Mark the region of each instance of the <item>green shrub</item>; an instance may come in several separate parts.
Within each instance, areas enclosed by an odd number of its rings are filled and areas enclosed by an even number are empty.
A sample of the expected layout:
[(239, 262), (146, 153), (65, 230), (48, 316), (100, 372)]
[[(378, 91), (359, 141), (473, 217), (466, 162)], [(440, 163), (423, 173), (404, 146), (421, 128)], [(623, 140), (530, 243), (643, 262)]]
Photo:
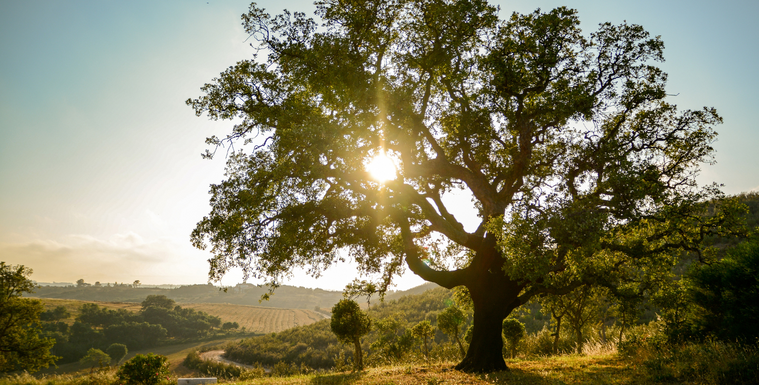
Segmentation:
[[(265, 374), (264, 369), (260, 367), (253, 369), (247, 369), (217, 361), (202, 360), (198, 352), (194, 351), (188, 354), (182, 364), (188, 368), (196, 370), (204, 375), (215, 377), (227, 380), (246, 380), (261, 377)], [(304, 365), (302, 367), (308, 367)]]
[(513, 318), (508, 318), (503, 321), (502, 326), (502, 332), (504, 337), (508, 343), (510, 352), (511, 358), (515, 357), (518, 344), (524, 338), (525, 334), (525, 327), (523, 323)]
[(712, 384), (744, 384), (759, 383), (759, 346), (725, 342), (714, 340), (706, 340), (702, 342), (671, 343), (665, 334), (665, 326), (660, 322), (653, 322), (648, 325), (635, 328), (628, 333), (627, 339), (618, 345), (618, 352), (633, 365), (640, 368), (642, 376), (654, 382), (666, 382)]
[(113, 343), (106, 349), (106, 353), (110, 356), (112, 360), (118, 363), (127, 355), (128, 351), (127, 346), (123, 344), (117, 343)]
[(146, 355), (139, 354), (128, 361), (121, 367), (117, 373), (117, 377), (128, 385), (156, 385), (168, 380), (169, 376), (167, 357), (150, 353)]
[(100, 349), (90, 348), (85, 356), (80, 359), (80, 363), (84, 365), (89, 365), (93, 367), (98, 366), (102, 367), (107, 365), (111, 362), (111, 357)]
[(723, 341), (734, 341), (755, 342), (759, 337), (759, 280), (759, 239), (756, 238), (728, 250), (725, 258), (717, 263), (700, 266), (691, 272), (690, 277), (693, 284), (689, 291), (690, 296), (697, 309), (695, 320), (697, 330), (703, 335), (713, 336)]

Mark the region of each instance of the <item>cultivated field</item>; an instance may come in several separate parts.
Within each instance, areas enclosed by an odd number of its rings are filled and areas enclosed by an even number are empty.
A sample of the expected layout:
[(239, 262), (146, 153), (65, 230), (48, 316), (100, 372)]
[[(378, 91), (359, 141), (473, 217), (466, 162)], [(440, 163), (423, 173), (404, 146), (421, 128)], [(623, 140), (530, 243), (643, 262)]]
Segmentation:
[(195, 309), (221, 318), (223, 322), (237, 322), (241, 328), (245, 327), (247, 332), (266, 333), (279, 332), (297, 326), (301, 326), (311, 324), (324, 318), (324, 316), (312, 310), (298, 309), (286, 309), (262, 307), (244, 305), (222, 304), (205, 303), (203, 304), (181, 304), (181, 306)]
[[(184, 308), (192, 308), (221, 318), (222, 322), (237, 322), (241, 328), (245, 326), (246, 332), (259, 333), (268, 333), (279, 332), (297, 326), (308, 325), (324, 318), (323, 315), (312, 310), (298, 309), (285, 309), (244, 305), (207, 303), (193, 304), (180, 304)], [(39, 298), (43, 303), (46, 310), (52, 309), (58, 306), (64, 306), (73, 316), (65, 321), (71, 324), (78, 313), (79, 307), (85, 303), (95, 303), (102, 307), (110, 309), (125, 309), (129, 311), (137, 312), (141, 310), (140, 303), (86, 301), (63, 299)]]

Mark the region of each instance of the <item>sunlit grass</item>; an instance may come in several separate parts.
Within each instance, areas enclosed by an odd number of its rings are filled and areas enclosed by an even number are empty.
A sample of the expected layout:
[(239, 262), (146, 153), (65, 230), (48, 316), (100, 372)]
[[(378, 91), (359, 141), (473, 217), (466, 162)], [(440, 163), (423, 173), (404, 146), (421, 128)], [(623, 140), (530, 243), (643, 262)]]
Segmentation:
[[(507, 360), (510, 371), (487, 374), (467, 374), (452, 369), (454, 362), (425, 365), (401, 365), (370, 368), (360, 373), (341, 372), (327, 372), (286, 377), (265, 377), (242, 381), (233, 381), (228, 384), (253, 385), (279, 385), (300, 384), (323, 385), (351, 384), (360, 385), (399, 385), (476, 384), (480, 385), (491, 384), (622, 384), (646, 384), (636, 379), (635, 372), (627, 364), (615, 355), (586, 356), (582, 355), (565, 355), (527, 360), (518, 359)], [(17, 385), (23, 384), (36, 385), (57, 384), (68, 385), (88, 383), (86, 375), (78, 377), (70, 375), (50, 376), (40, 379), (27, 375), (0, 380), (0, 384)], [(115, 383), (115, 376), (105, 373), (94, 377), (89, 377), (94, 383), (105, 384)], [(176, 384), (176, 378), (172, 378), (171, 382)]]

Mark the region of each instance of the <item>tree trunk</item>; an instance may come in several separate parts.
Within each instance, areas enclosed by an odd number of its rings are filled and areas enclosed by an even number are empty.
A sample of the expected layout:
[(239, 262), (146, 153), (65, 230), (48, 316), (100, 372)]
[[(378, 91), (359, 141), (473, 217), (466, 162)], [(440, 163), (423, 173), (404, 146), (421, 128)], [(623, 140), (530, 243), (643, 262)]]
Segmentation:
[(506, 277), (501, 270), (490, 269), (487, 273), (479, 274), (472, 284), (467, 285), (474, 305), (473, 335), (471, 343), (463, 360), (455, 368), (462, 371), (472, 373), (483, 373), (508, 370), (503, 355), (502, 322), (515, 307), (520, 288)]
[(560, 317), (555, 317), (557, 321), (555, 334), (554, 335), (553, 348), (554, 354), (558, 353), (558, 346), (560, 338), (561, 321), (562, 321), (563, 316), (558, 316)]
[(455, 369), (471, 373), (483, 373), (508, 370), (503, 356), (502, 323), (514, 308), (520, 305), (518, 295), (525, 286), (509, 279), (502, 270), (504, 261), (497, 245), (495, 236), (487, 234), (481, 243), (472, 241), (469, 246), (476, 252), (470, 265), (463, 269), (452, 271), (438, 271), (428, 266), (420, 259), (407, 222), (400, 225), (407, 252), (406, 261), (410, 270), (424, 279), (450, 289), (462, 285), (468, 289), (474, 306), (474, 316), (472, 341), (462, 362), (457, 365)]
[(359, 372), (363, 370), (362, 353), (360, 338), (356, 338), (355, 340), (354, 338), (354, 359), (355, 367), (356, 371), (360, 371)]
[(461, 341), (459, 334), (455, 334), (455, 339), (459, 347), (461, 353), (461, 357), (465, 357), (466, 353), (466, 352)]
[(504, 305), (491, 302), (488, 309), (479, 308), (475, 302), (474, 325), (472, 340), (465, 357), (455, 368), (462, 371), (472, 373), (481, 373), (508, 370), (502, 352), (503, 347), (502, 332), (502, 323), (505, 316), (501, 315)]

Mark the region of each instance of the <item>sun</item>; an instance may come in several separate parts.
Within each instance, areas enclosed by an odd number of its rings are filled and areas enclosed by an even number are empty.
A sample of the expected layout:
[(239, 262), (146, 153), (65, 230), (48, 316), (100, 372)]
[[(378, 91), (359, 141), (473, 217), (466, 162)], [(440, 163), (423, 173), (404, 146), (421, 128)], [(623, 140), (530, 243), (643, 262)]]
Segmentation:
[(367, 164), (366, 169), (374, 180), (383, 183), (387, 181), (396, 179), (396, 169), (391, 159), (383, 152), (381, 152), (376, 156)]

